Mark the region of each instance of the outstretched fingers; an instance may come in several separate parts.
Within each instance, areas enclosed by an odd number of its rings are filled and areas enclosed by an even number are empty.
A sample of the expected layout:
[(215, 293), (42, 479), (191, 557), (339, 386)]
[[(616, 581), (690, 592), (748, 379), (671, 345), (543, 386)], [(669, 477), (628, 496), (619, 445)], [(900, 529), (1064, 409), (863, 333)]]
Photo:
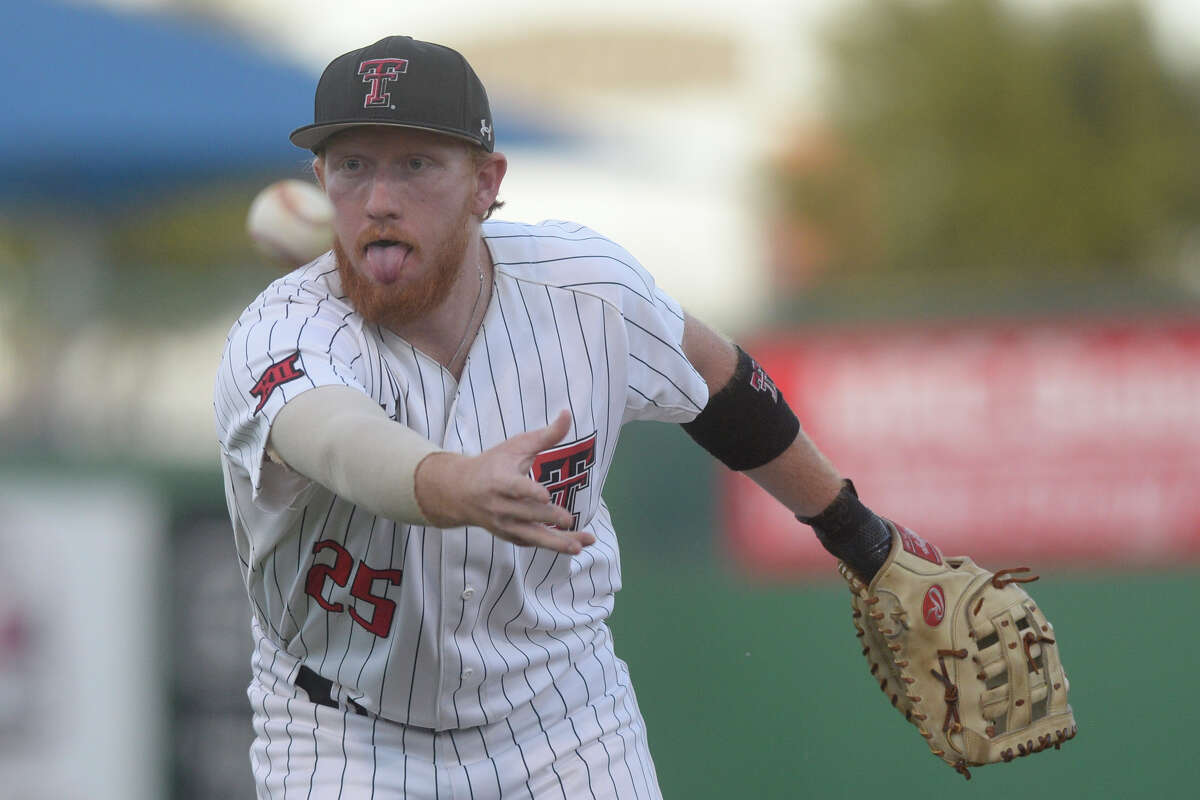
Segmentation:
[(516, 435), (472, 459), (472, 476), (459, 475), (459, 479), (473, 487), (472, 503), (477, 512), (466, 515), (467, 521), (485, 528), (501, 539), (523, 546), (545, 547), (562, 553), (575, 554), (596, 541), (591, 533), (570, 530), (575, 526), (574, 514), (555, 502), (549, 490), (532, 476), (531, 469), (536, 456), (560, 443), (570, 430), (571, 416), (564, 410), (546, 427)]
[(564, 529), (570, 528), (574, 522), (574, 516), (566, 509), (552, 502), (549, 494), (543, 486), (529, 479), (524, 479), (525, 483), (520, 489), (497, 501), (493, 508), (495, 516), (499, 519), (509, 519), (519, 522), (552, 526)]
[(562, 530), (538, 524), (512, 522), (492, 532), (504, 539), (520, 546), (540, 547), (571, 555), (579, 554), (584, 547), (594, 544), (596, 538), (590, 532)]
[(545, 486), (529, 477), (527, 469), (525, 474), (512, 476), (502, 491), (505, 496), (516, 501), (537, 504), (547, 504), (551, 502), (551, 495)]
[(525, 469), (532, 465), (533, 459), (539, 452), (550, 449), (561, 442), (570, 430), (571, 416), (569, 412), (564, 410), (546, 427), (516, 435), (507, 440), (504, 446), (508, 446), (525, 461)]

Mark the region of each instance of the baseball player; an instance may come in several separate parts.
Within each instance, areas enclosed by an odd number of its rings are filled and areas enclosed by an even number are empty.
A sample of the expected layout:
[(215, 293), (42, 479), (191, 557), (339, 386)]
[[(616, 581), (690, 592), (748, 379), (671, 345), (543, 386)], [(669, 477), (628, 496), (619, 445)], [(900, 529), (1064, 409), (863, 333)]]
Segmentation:
[(525, 224), (490, 220), (508, 163), (497, 150), (485, 88), (461, 54), (407, 37), (390, 37), (332, 60), (316, 88), (314, 122), (292, 132), (291, 142), (314, 152), (313, 172), (334, 206), (335, 249), (269, 285), (240, 316), (229, 334), (215, 386), (215, 410), (228, 508), (252, 613), (252, 765), (259, 797), (658, 798), (660, 794), (643, 721), (626, 666), (615, 654), (606, 621), (621, 583), (618, 537), (601, 494), (623, 424), (636, 419), (677, 423), (730, 468), (744, 471), (813, 528), (828, 548), (868, 579), (886, 559), (893, 536), (806, 437), (778, 389), (752, 358), (680, 308), (631, 254), (587, 226), (559, 221)]

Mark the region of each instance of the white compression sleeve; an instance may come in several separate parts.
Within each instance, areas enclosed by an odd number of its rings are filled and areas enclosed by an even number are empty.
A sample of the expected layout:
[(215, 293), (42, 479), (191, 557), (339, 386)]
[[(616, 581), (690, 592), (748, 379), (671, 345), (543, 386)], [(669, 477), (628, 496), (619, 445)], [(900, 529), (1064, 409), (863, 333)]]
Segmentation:
[(421, 459), (442, 449), (404, 424), (392, 421), (377, 404), (364, 394), (350, 387), (329, 385), (308, 390), (286, 403), (273, 420), (268, 441), (268, 453), (270, 457), (341, 496), (387, 519), (414, 524), (428, 523), (415, 498), (415, 473)]

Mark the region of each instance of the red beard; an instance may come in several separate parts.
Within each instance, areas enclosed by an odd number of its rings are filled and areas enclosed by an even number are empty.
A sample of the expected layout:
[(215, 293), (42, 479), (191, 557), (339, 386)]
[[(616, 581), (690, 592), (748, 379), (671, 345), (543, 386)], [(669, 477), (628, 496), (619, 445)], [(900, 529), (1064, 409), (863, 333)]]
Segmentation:
[[(465, 208), (459, 220), (451, 228), (451, 234), (428, 253), (413, 246), (408, 258), (429, 256), (426, 274), (401, 286), (375, 284), (358, 271), (339, 241), (335, 240), (333, 248), (344, 293), (357, 312), (366, 320), (395, 330), (422, 317), (443, 303), (457, 280), (468, 245), (470, 212)], [(355, 251), (361, 259), (367, 243), (382, 239), (405, 241), (399, 232), (386, 226), (373, 225), (361, 235), (355, 245)]]

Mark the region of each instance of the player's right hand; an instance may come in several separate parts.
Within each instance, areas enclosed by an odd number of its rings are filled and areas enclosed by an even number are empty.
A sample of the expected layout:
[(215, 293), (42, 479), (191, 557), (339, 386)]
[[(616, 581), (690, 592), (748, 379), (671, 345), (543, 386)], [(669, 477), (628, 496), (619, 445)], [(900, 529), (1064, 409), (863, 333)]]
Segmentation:
[(596, 540), (590, 532), (569, 530), (574, 521), (573, 515), (564, 508), (552, 503), (549, 491), (529, 476), (535, 455), (562, 442), (570, 428), (570, 414), (564, 410), (549, 426), (514, 436), (476, 456), (440, 452), (429, 455), (418, 466), (415, 478), (416, 497), (422, 511), (434, 526), (447, 529), (469, 525), (485, 528), (500, 539), (522, 546), (544, 547), (564, 554), (576, 554)]

